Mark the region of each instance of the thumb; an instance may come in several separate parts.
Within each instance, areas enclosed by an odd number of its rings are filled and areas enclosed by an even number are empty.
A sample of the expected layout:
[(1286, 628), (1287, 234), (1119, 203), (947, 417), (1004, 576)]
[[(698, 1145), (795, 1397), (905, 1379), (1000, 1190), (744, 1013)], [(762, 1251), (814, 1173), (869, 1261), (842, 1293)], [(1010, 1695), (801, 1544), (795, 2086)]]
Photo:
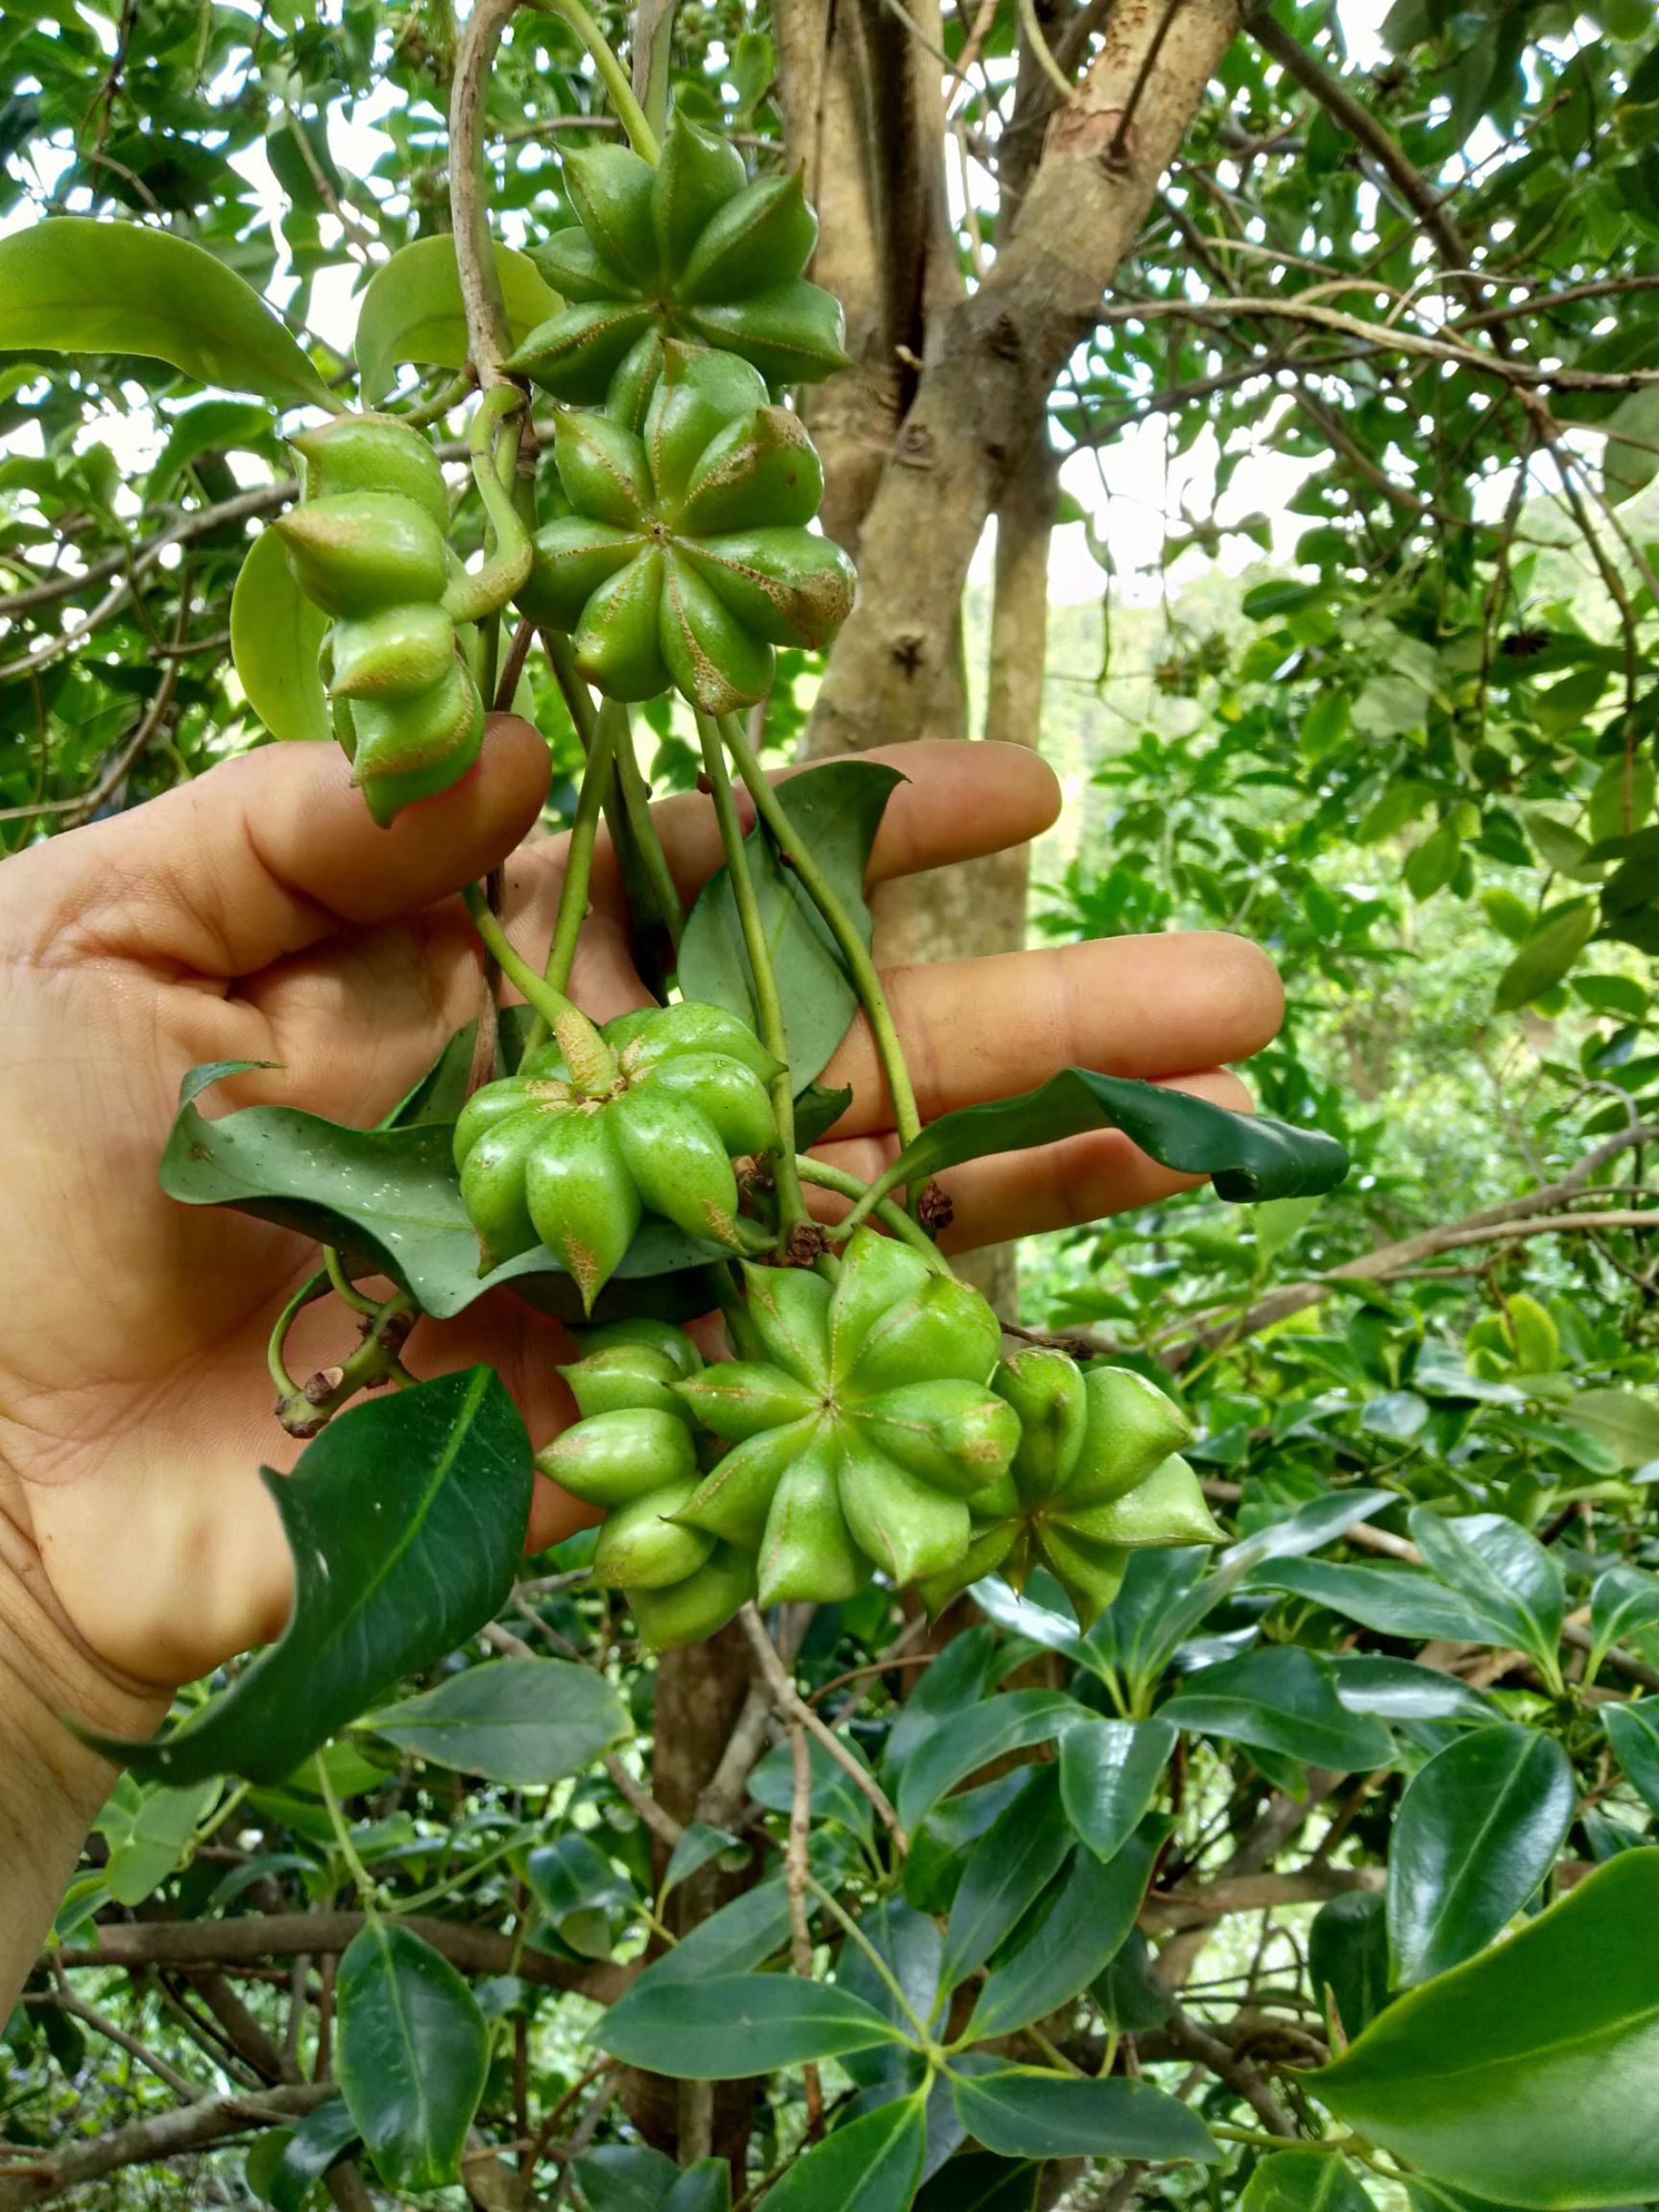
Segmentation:
[(527, 722), (496, 715), (488, 721), (479, 760), (451, 790), (405, 808), (388, 830), (375, 826), (343, 755), (332, 744), (277, 744), (241, 756), (132, 812), (77, 830), (16, 857), (12, 868), (36, 870), (34, 886), (12, 878), (32, 926), (52, 937), (67, 928), (83, 956), (113, 955), (227, 979), (249, 974), (349, 927), (373, 924), (432, 904), (500, 863), (534, 827), (546, 794), (551, 770), (545, 742)]

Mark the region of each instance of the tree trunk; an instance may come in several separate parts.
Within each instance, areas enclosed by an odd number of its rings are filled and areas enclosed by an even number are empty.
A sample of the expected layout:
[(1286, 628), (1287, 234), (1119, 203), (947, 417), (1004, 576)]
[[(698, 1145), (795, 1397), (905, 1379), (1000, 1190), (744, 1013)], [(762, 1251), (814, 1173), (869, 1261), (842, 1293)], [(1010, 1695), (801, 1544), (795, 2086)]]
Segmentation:
[(860, 535), (860, 598), (834, 649), (808, 733), (814, 754), (851, 750), (951, 727), (951, 700), (957, 681), (960, 595), (974, 547), (1042, 421), (1052, 386), (1074, 348), (1095, 325), (1101, 295), (1135, 240), (1155, 192), (1240, 23), (1240, 0), (1116, 0), (1097, 56), (1070, 105), (1054, 116), (1016, 224), (980, 287), (951, 310), (917, 386)]

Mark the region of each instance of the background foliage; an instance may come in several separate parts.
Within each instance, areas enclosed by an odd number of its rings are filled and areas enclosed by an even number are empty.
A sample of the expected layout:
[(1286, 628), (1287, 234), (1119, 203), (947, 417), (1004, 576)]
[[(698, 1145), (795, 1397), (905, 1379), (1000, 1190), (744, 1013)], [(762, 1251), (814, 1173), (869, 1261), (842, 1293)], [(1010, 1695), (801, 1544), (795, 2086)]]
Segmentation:
[[(1194, 1458), (1237, 1542), (1215, 1561), (1151, 1552), (1088, 1640), (1040, 1586), (1024, 1607), (990, 1584), (930, 1629), (881, 1592), (775, 1625), (800, 1684), (737, 1631), (674, 1667), (643, 1662), (566, 1549), (525, 1565), (494, 1627), (293, 1771), (255, 1786), (118, 1787), (8, 2039), (1, 2204), (303, 2201), (717, 2207), (752, 2190), (778, 2205), (1374, 2205), (1655, 2200), (1659, 2172), (1593, 2084), (1654, 2079), (1640, 2022), (1654, 2004), (1652, 1820), (1659, 1798), (1659, 1596), (1647, 1499), (1659, 1463), (1650, 1148), (1659, 1129), (1650, 956), (1659, 946), (1659, 832), (1653, 817), (1659, 386), (1659, 46), (1644, 1), (1401, 0), (1386, 13), (1285, 6), (1230, 43), (1094, 331), (1043, 399), (1042, 437), (1001, 475), (995, 577), (970, 590), (958, 727), (1006, 733), (1034, 704), (1073, 805), (1039, 857), (1032, 926), (1045, 939), (1204, 925), (1258, 937), (1286, 976), (1287, 1028), (1251, 1072), (1269, 1111), (1343, 1133), (1358, 1166), (1334, 1198), (1230, 1212), (1202, 1197), (1028, 1250), (1020, 1313), (1163, 1377), (1201, 1425)], [(448, 223), (445, 117), (457, 34), (447, 9), (23, 0), (0, 21), (0, 215), (116, 214), (179, 231), (266, 291), (329, 378), (402, 341), (373, 270)], [(269, 415), (137, 357), (0, 365), (0, 832), (12, 847), (141, 800), (260, 737), (228, 674), (228, 594), (252, 530), (290, 491)], [(900, 11), (870, 4), (858, 34), (931, 90), (852, 150), (885, 164), (898, 234), (835, 232), (833, 144), (812, 152), (829, 257), (923, 272), (856, 386), (885, 447), (956, 342), (955, 297), (994, 282), (1058, 100), (1032, 27), (1076, 78), (1107, 52), (1104, 5)], [(489, 88), (494, 206), (511, 244), (549, 227), (556, 142), (608, 126), (570, 34), (523, 12)], [(783, 159), (790, 48), (818, 36), (831, 85), (846, 24), (687, 3), (674, 28), (679, 98), (730, 120), (758, 166)], [(813, 700), (855, 699), (856, 640), (840, 672), (796, 665), (771, 739), (793, 747)], [(1066, 579), (1096, 563), (1099, 606), (1055, 611), (1043, 686), (1041, 578), (1049, 549)], [(913, 2048), (935, 2005), (964, 2053), (947, 2093)], [(534, 659), (529, 701), (567, 768), (574, 738)], [(949, 885), (930, 887), (932, 950), (971, 949)], [(1493, 2020), (1511, 2035), (1474, 2087), (1454, 2070)], [(1546, 2026), (1589, 2061), (1569, 2091), (1537, 2054)], [(691, 780), (686, 733), (662, 718), (659, 785)], [(878, 541), (862, 564), (867, 605), (899, 592)], [(1381, 2014), (1368, 2053), (1311, 2075)], [(835, 486), (838, 420), (815, 420)]]

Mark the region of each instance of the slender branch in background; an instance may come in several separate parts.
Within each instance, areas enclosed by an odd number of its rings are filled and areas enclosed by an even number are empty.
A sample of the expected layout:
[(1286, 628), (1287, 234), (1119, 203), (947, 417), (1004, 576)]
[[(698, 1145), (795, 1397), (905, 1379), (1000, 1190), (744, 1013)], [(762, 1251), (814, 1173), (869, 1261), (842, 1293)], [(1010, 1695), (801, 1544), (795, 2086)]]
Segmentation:
[[(806, 1895), (810, 1867), (809, 1858), (813, 1775), (807, 1736), (799, 1721), (791, 1720), (788, 1727), (793, 1780), (785, 1862), (785, 1874), (791, 1932), (791, 1964), (796, 1975), (810, 1980), (813, 1972), (813, 1953)], [(803, 2069), (808, 2141), (818, 2133), (823, 2125), (824, 2102), (819, 2069), (812, 2063)]]
[(661, 1805), (649, 1790), (633, 1775), (616, 1754), (609, 1754), (603, 1763), (606, 1773), (615, 1788), (652, 1834), (671, 1851), (679, 1844), (685, 1834), (684, 1826)]
[(754, 1603), (749, 1602), (738, 1616), (758, 1666), (761, 1678), (783, 1719), (804, 1727), (854, 1781), (889, 1833), (901, 1858), (908, 1852), (909, 1840), (895, 1810), (872, 1773), (853, 1754), (846, 1743), (799, 1693)]
[(289, 2084), (255, 2094), (198, 2099), (178, 2109), (151, 2116), (101, 2137), (68, 2143), (42, 2159), (13, 2165), (0, 2175), (0, 2212), (23, 2212), (71, 2189), (129, 2167), (175, 2157), (256, 2129), (292, 2124), (337, 2097), (338, 2089), (330, 2082)]
[(449, 104), (449, 184), (451, 222), (470, 356), (483, 390), (509, 380), (503, 363), (512, 347), (488, 223), (484, 137), (488, 114), (488, 84), (498, 43), (520, 0), (476, 0), (459, 40)]

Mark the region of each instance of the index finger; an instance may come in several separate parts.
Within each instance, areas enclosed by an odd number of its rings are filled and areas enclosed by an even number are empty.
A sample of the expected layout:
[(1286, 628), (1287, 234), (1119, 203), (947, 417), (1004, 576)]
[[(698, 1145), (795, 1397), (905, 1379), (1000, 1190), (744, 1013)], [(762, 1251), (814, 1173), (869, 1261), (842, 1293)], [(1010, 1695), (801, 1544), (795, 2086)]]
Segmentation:
[[(838, 757), (873, 761), (898, 769), (904, 778), (889, 798), (872, 853), (868, 880), (873, 884), (1024, 844), (1051, 826), (1061, 808), (1061, 790), (1055, 775), (1039, 755), (1025, 747), (1002, 742), (918, 739)], [(664, 851), (684, 899), (692, 898), (724, 859), (712, 808), (706, 798), (686, 793), (662, 801), (652, 809)], [(753, 820), (753, 805), (741, 789), (737, 794), (746, 825)], [(774, 781), (787, 781), (821, 762), (783, 771)]]

